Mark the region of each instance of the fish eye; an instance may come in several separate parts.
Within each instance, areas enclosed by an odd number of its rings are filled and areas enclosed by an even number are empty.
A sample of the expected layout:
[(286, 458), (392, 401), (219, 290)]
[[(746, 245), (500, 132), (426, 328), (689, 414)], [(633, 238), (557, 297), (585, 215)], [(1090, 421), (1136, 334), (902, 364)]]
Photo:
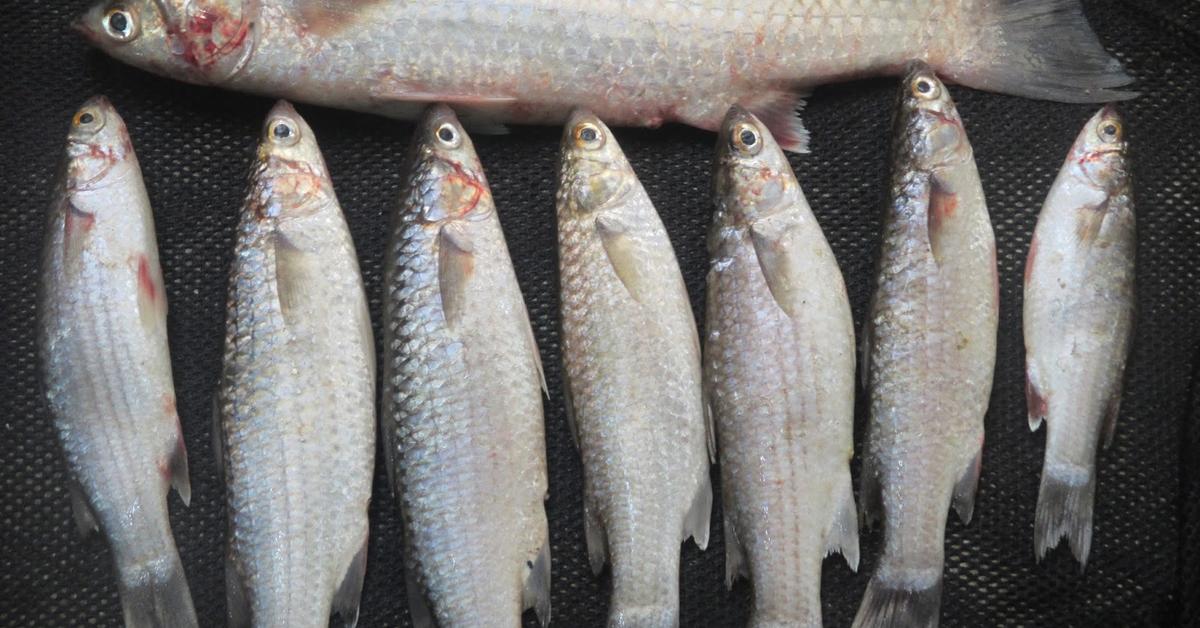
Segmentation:
[(290, 146), (295, 144), (298, 140), (299, 136), (294, 123), (286, 119), (279, 119), (272, 122), (268, 128), (268, 135), (270, 140), (277, 145)]
[(762, 142), (760, 132), (751, 124), (747, 123), (743, 123), (735, 127), (730, 137), (731, 146), (743, 154), (750, 155), (756, 154), (761, 150)]
[(438, 127), (435, 134), (439, 142), (444, 146), (450, 148), (457, 148), (461, 143), (461, 136), (453, 124), (446, 122)]
[(573, 134), (575, 139), (575, 143), (579, 146), (592, 150), (600, 148), (604, 143), (604, 137), (599, 128), (593, 124), (588, 122), (584, 122), (575, 127)]
[(119, 42), (129, 42), (138, 35), (138, 23), (133, 13), (128, 9), (122, 6), (117, 6), (109, 9), (103, 20), (103, 28), (108, 35)]
[(1122, 131), (1120, 123), (1109, 121), (1103, 124), (1099, 129), (1101, 139), (1107, 142), (1114, 142), (1120, 140)]
[(103, 127), (103, 118), (99, 112), (89, 108), (79, 111), (74, 117), (72, 123), (74, 127), (84, 130), (93, 132), (98, 130)]
[(920, 98), (931, 100), (938, 97), (940, 92), (936, 84), (927, 77), (922, 76), (916, 78), (913, 82), (911, 87), (913, 94)]

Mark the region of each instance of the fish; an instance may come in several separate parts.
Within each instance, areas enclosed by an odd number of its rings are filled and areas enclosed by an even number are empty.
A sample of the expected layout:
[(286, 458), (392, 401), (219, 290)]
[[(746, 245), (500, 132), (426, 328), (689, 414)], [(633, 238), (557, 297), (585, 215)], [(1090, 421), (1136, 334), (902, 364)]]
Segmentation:
[(840, 551), (854, 570), (858, 563), (858, 521), (849, 466), (853, 445), (856, 358), (855, 333), (848, 295), (841, 271), (785, 155), (760, 119), (737, 105), (728, 114), (719, 134), (714, 182), (716, 208), (708, 242), (712, 260), (707, 280), (706, 331), (703, 360), (705, 384), (716, 426), (723, 496), (727, 586), (740, 574), (754, 582), (750, 626), (821, 626), (820, 581), (824, 556)]
[(1028, 419), (1032, 432), (1047, 423), (1046, 449), (1035, 519), (1035, 549), (1039, 560), (1065, 536), (1082, 569), (1086, 567), (1092, 535), (1097, 446), (1110, 446), (1114, 437), (1135, 315), (1135, 215), (1125, 127), (1117, 109), (1109, 104), (1094, 115), (1079, 134), (1042, 207), (1027, 258), (1024, 282), (1023, 327), (1026, 351)]
[(97, 96), (84, 103), (72, 117), (63, 164), (49, 213), (42, 261), (39, 306), (39, 350), (45, 397), (69, 472), (69, 491), (75, 523), (82, 537), (100, 531), (108, 542), (115, 566), (125, 625), (130, 628), (198, 626), (186, 575), (170, 527), (167, 498), (172, 487), (186, 506), (191, 498), (187, 454), (176, 403), (167, 335), (167, 302), (156, 240), (153, 214), (138, 162), (125, 122), (105, 96)]
[(850, 3), (834, 0), (662, 0), (630, 3), (625, 0), (503, 0), (420, 2), (389, 0), (101, 0), (77, 19), (74, 26), (90, 43), (115, 59), (157, 74), (189, 82), (400, 118), (416, 118), (428, 102), (450, 103), (474, 131), (498, 133), (511, 123), (562, 125), (574, 107), (587, 107), (611, 125), (650, 127), (673, 121), (715, 132), (730, 105), (739, 104), (760, 118), (786, 150), (805, 152), (809, 136), (798, 114), (807, 93), (819, 85), (860, 77), (901, 74), (909, 59), (925, 59), (946, 78), (971, 87), (1028, 97), (1069, 102), (1104, 102), (1136, 96), (1123, 88), (1133, 80), (1104, 48), (1087, 23), (1078, 0), (866, 0)]
[(228, 528), (225, 572), (228, 620), (231, 626), (277, 626), (325, 628), (334, 612), (350, 627), (357, 623), (367, 553), (368, 513), (375, 462), (375, 344), (356, 250), (313, 131), (290, 103), (281, 101), (271, 109), (263, 126), (246, 199), (240, 213), (229, 280), (224, 359), (214, 410), (214, 446), (224, 482)]
[(702, 549), (707, 548), (712, 501), (709, 467), (713, 449), (713, 436), (703, 390), (700, 346), (690, 300), (673, 248), (656, 210), (610, 130), (594, 113), (581, 109), (572, 114), (564, 130), (556, 203), (561, 302), (561, 338), (568, 422), (583, 463), (585, 536), (591, 569), (597, 574), (610, 562), (613, 588), (608, 618), (610, 628), (678, 626), (680, 545), (690, 537)]
[(999, 295), (994, 236), (973, 152), (950, 93), (927, 64), (914, 63), (901, 86), (892, 147), (891, 199), (884, 213), (883, 243), (877, 283), (864, 330), (864, 371), (869, 383), (870, 415), (860, 488), (860, 509), (866, 522), (884, 519), (884, 549), (855, 618), (854, 626), (936, 626), (939, 621), (946, 519), (952, 505), (965, 525), (972, 519), (981, 465), (985, 416), (992, 388), (996, 355)]
[(381, 430), (393, 491), (402, 515), (409, 610), (416, 626), (466, 627), (481, 626), (521, 626), (523, 611), (532, 607), (544, 627), (550, 620), (550, 549), (545, 505), (548, 489), (542, 397), (546, 389), (539, 352), (488, 181), (471, 140), (449, 106), (431, 106), (416, 126), (399, 199), (394, 213), (384, 269), (384, 385)]

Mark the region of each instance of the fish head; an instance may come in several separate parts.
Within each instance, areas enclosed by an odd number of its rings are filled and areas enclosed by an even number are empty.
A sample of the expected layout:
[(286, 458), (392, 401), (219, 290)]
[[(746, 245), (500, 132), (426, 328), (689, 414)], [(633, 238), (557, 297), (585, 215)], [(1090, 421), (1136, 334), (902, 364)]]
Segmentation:
[(897, 123), (900, 127), (898, 136), (904, 141), (900, 147), (918, 169), (929, 171), (945, 165), (964, 162), (972, 157), (972, 152), (960, 117), (949, 91), (930, 66), (921, 62), (912, 62), (900, 90), (900, 102)]
[(253, 48), (253, 4), (248, 0), (101, 0), (76, 20), (72, 26), (95, 46), (120, 61), (162, 75), (198, 84), (216, 83), (228, 78), (243, 66)]
[(1108, 193), (1116, 192), (1127, 181), (1125, 128), (1121, 117), (1115, 106), (1110, 104), (1094, 114), (1077, 138), (1068, 160), (1069, 166), (1075, 171), (1077, 176), (1091, 185)]
[(609, 129), (597, 116), (586, 110), (578, 109), (571, 114), (566, 125), (561, 145), (560, 180), (558, 194), (560, 208), (584, 214), (600, 211), (611, 206), (620, 199), (631, 189), (636, 178), (628, 161)]
[(84, 103), (73, 116), (68, 136), (66, 168), (64, 182), (71, 192), (82, 192), (106, 186), (112, 180), (114, 171), (123, 164), (132, 164), (136, 169), (136, 159), (125, 123), (105, 96), (95, 96)]
[(458, 220), (478, 221), (489, 215), (494, 206), (485, 174), (472, 142), (453, 110), (446, 105), (438, 104), (428, 108), (416, 126), (415, 136), (410, 157), (410, 193), (419, 195), (420, 199), (414, 206), (419, 208), (421, 223), (432, 227)]
[(714, 195), (718, 209), (727, 219), (738, 224), (748, 224), (784, 210), (797, 194), (798, 186), (788, 160), (768, 129), (756, 116), (744, 108), (734, 105), (727, 114), (719, 132), (714, 179)]
[(250, 205), (260, 219), (289, 219), (311, 215), (336, 204), (329, 175), (313, 131), (289, 102), (279, 101), (269, 113), (263, 126), (252, 178)]

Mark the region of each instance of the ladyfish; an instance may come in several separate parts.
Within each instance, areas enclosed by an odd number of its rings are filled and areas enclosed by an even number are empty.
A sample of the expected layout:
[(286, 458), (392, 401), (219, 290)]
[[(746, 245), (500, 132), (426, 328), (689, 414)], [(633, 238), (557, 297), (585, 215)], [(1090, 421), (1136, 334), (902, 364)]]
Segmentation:
[(737, 106), (730, 111), (720, 132), (714, 185), (717, 208), (709, 239), (712, 264), (708, 277), (705, 380), (718, 429), (725, 520), (727, 585), (740, 573), (750, 577), (755, 588), (751, 626), (821, 626), (820, 587), (822, 560), (828, 552), (841, 551), (854, 570), (858, 562), (858, 523), (848, 463), (853, 453), (855, 377), (854, 327), (846, 288), (836, 261), (785, 156), (761, 121)]
[(654, 127), (672, 121), (716, 131), (730, 105), (738, 104), (757, 114), (786, 150), (804, 150), (808, 136), (796, 114), (804, 94), (817, 85), (858, 77), (900, 73), (909, 59), (926, 59), (942, 76), (972, 87), (1037, 98), (1073, 102), (1103, 102), (1135, 95), (1118, 89), (1132, 80), (1105, 50), (1087, 24), (1077, 0), (864, 0), (852, 3), (839, 0), (499, 0), (424, 2), (389, 0), (102, 0), (80, 18), (75, 27), (106, 54), (149, 71), (189, 82), (404, 118), (414, 118), (428, 101), (451, 103), (475, 129), (496, 132), (506, 123), (561, 124), (574, 106), (586, 106), (611, 124)]
[(537, 346), (486, 177), (470, 141), (451, 109), (443, 105), (430, 108), (418, 125), (409, 160), (408, 173), (392, 223), (392, 237), (385, 264), (385, 366), (382, 429), (390, 477), (404, 523), (410, 613), (417, 627), (520, 626), (523, 609), (534, 608), (544, 626), (550, 619), (550, 553), (544, 501), (548, 491), (542, 398), (545, 385)]
[(1097, 444), (1111, 445), (1119, 409), (1123, 377), (1134, 319), (1135, 217), (1125, 138), (1120, 116), (1111, 105), (1094, 115), (1078, 137), (1041, 210), (1026, 263), (1024, 313), (1029, 424), (1032, 431), (1047, 421), (1047, 442), (1035, 524), (1035, 545), (1039, 560), (1065, 535), (1076, 558), (1086, 567), (1092, 534)]
[(123, 120), (103, 96), (90, 99), (75, 114), (68, 136), (65, 160), (50, 213), (42, 266), (39, 349), (47, 399), (71, 477), (70, 492), (75, 522), (84, 536), (98, 530), (107, 538), (115, 564), (125, 623), (129, 628), (198, 626), (182, 564), (171, 533), (166, 497), (172, 486), (186, 505), (191, 501), (187, 459), (174, 392), (166, 326), (167, 307), (152, 212), (137, 159)]
[(702, 550), (707, 546), (712, 499), (709, 464), (713, 446), (703, 398), (699, 340), (686, 288), (664, 225), (609, 129), (592, 113), (580, 110), (572, 114), (565, 129), (557, 203), (562, 335), (568, 418), (583, 461), (585, 533), (591, 567), (596, 574), (611, 561), (613, 589), (608, 622), (610, 627), (669, 627), (678, 625), (680, 544), (691, 536)]
[(995, 242), (971, 146), (949, 92), (926, 65), (918, 63), (911, 68), (902, 86), (893, 147), (892, 202), (885, 214), (882, 260), (863, 345), (870, 391), (871, 417), (862, 473), (861, 508), (866, 521), (884, 518), (884, 551), (855, 619), (854, 626), (937, 626), (939, 618), (946, 518), (951, 503), (965, 524), (971, 520), (980, 468), (985, 416), (992, 387), (998, 318), (998, 289)]
[(230, 625), (326, 628), (334, 611), (350, 626), (356, 624), (366, 558), (369, 504), (374, 467), (375, 437), (375, 367), (372, 331), (355, 249), (313, 132), (289, 103), (279, 102), (266, 119), (237, 233), (229, 286), (224, 367), (218, 394), (214, 439), (225, 482), (229, 530), (225, 586)]

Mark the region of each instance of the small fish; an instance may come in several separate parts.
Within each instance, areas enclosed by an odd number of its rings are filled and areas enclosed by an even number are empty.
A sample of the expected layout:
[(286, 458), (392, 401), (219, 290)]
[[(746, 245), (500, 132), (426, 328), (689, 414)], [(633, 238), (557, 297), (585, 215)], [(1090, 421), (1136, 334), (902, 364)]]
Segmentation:
[(106, 98), (99, 96), (89, 100), (75, 113), (69, 133), (64, 165), (50, 212), (42, 266), (39, 349), (48, 403), (71, 476), (70, 492), (75, 521), (82, 536), (100, 530), (108, 541), (117, 572), (125, 625), (131, 628), (198, 626), (185, 574), (171, 532), (166, 497), (172, 486), (186, 505), (190, 500), (188, 465), (173, 385), (166, 326), (167, 306), (151, 207), (125, 123)]
[(827, 553), (841, 552), (853, 570), (858, 564), (858, 523), (848, 462), (853, 454), (855, 379), (855, 337), (850, 305), (840, 269), (786, 158), (765, 126), (748, 111), (735, 106), (727, 116), (718, 140), (715, 194), (717, 208), (709, 239), (712, 262), (708, 277), (705, 379), (719, 439), (725, 521), (727, 585), (740, 573), (751, 578), (755, 595), (750, 626), (822, 626), (820, 592), (822, 562)]
[(1136, 238), (1134, 207), (1124, 128), (1116, 108), (1109, 106), (1096, 113), (1080, 133), (1041, 210), (1026, 263), (1024, 306), (1028, 412), (1031, 431), (1047, 421), (1047, 442), (1035, 524), (1035, 546), (1039, 560), (1065, 536), (1082, 567), (1086, 566), (1092, 534), (1096, 451), (1099, 444), (1111, 445), (1119, 412), (1123, 377), (1130, 344), (1135, 308), (1134, 279)]
[(374, 470), (375, 436), (375, 357), (371, 326), (355, 248), (312, 130), (287, 102), (279, 102), (266, 119), (237, 233), (229, 286), (224, 366), (217, 398), (213, 435), (224, 480), (229, 529), (226, 562), (226, 594), (230, 626), (325, 628), (334, 611), (350, 626), (356, 625), (367, 553), (368, 507)]
[(993, 383), (999, 303), (994, 236), (971, 147), (950, 94), (928, 65), (915, 63), (903, 83), (895, 129), (890, 205), (886, 212), (877, 288), (869, 311), (863, 346), (870, 392), (871, 416), (862, 472), (861, 510), (867, 522), (884, 518), (884, 551), (855, 619), (854, 626), (936, 626), (939, 621), (947, 511), (952, 504), (965, 524), (971, 520), (981, 464), (985, 414)]
[(451, 103), (474, 129), (500, 133), (505, 123), (562, 124), (575, 106), (586, 106), (611, 124), (654, 127), (672, 121), (716, 131), (730, 105), (738, 104), (757, 114), (786, 150), (804, 151), (808, 136), (797, 114), (805, 94), (818, 85), (859, 77), (900, 74), (909, 59), (925, 59), (947, 78), (980, 89), (1066, 102), (1103, 102), (1135, 96), (1119, 89), (1133, 81), (1093, 34), (1077, 0), (858, 0), (656, 0), (484, 0), (441, 2), (382, 0), (100, 0), (75, 25), (92, 44), (117, 59), (154, 73), (186, 81), (402, 118), (415, 118), (429, 101)]
[(418, 125), (409, 160), (406, 180), (392, 222), (392, 235), (385, 263), (385, 370), (381, 428), (392, 485), (404, 521), (409, 610), (416, 626), (424, 627), (520, 626), (523, 609), (534, 608), (543, 626), (550, 621), (550, 553), (544, 501), (548, 492), (542, 398), (545, 384), (537, 346), (488, 183), (472, 144), (452, 110), (443, 105), (431, 107)]
[(687, 289), (663, 224), (608, 127), (590, 112), (579, 110), (570, 117), (563, 136), (557, 204), (562, 336), (568, 418), (583, 461), (585, 531), (590, 563), (596, 574), (610, 561), (613, 586), (608, 623), (610, 627), (670, 627), (678, 625), (680, 544), (690, 536), (701, 549), (707, 547), (712, 500), (709, 470), (713, 434), (706, 421), (698, 337)]

